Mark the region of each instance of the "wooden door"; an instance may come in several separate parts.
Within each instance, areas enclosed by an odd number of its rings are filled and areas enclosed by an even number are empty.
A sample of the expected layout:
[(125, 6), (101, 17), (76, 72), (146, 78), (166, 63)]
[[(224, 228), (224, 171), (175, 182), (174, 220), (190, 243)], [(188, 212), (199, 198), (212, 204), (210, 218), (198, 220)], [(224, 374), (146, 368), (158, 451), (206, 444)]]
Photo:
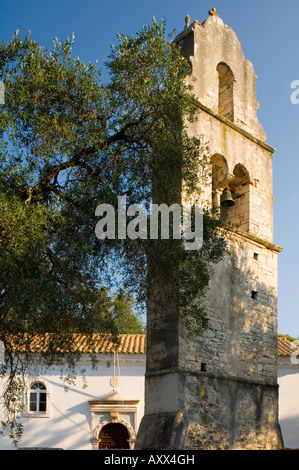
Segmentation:
[(129, 440), (129, 435), (128, 431), (125, 426), (119, 423), (110, 423), (102, 428), (99, 435), (100, 442), (99, 443), (99, 449), (128, 449), (130, 448), (128, 440)]

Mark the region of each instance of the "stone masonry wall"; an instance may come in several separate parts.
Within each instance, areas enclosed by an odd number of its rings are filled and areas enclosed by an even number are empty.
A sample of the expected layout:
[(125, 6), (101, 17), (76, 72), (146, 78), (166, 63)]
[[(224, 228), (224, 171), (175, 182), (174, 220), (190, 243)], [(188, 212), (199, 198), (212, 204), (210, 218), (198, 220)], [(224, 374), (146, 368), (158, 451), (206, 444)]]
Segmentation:
[(230, 244), (230, 254), (226, 256), (224, 260), (215, 267), (215, 273), (210, 283), (210, 294), (207, 295), (206, 306), (209, 322), (208, 328), (200, 337), (188, 339), (181, 328), (180, 349), (181, 353), (180, 362), (182, 366), (188, 364), (188, 368), (193, 371), (199, 371), (204, 366), (207, 372), (223, 377), (237, 377), (265, 383), (276, 384), (277, 324), (277, 310), (276, 306), (277, 286), (277, 253), (242, 236), (233, 235)]
[(268, 387), (230, 380), (217, 379), (212, 377), (205, 377), (203, 373), (201, 377), (189, 376), (186, 385), (187, 394), (186, 398), (189, 419), (188, 432), (185, 444), (185, 449), (210, 450), (236, 450), (240, 449), (255, 450), (272, 450), (281, 448), (281, 437), (276, 418), (277, 412), (277, 388)]

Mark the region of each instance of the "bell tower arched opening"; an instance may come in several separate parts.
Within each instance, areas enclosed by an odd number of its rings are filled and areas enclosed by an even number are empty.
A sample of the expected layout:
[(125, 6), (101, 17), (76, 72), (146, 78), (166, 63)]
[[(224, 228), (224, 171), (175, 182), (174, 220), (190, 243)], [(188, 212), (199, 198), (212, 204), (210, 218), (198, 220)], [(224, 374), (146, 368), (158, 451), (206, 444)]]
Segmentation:
[(219, 211), (220, 209), (221, 196), (222, 192), (221, 184), (227, 176), (228, 172), (228, 165), (226, 160), (223, 156), (219, 154), (213, 155), (211, 160), (212, 166), (212, 191), (213, 207), (213, 211), (216, 216), (220, 215)]
[(234, 203), (231, 207), (227, 206), (222, 207), (221, 216), (226, 223), (247, 232), (250, 232), (250, 176), (248, 171), (244, 165), (239, 163), (240, 164), (235, 165), (233, 172), (230, 179), (230, 185), (231, 196)]
[(222, 62), (217, 65), (218, 79), (218, 113), (227, 119), (233, 122), (234, 120), (234, 76), (232, 71), (228, 65)]

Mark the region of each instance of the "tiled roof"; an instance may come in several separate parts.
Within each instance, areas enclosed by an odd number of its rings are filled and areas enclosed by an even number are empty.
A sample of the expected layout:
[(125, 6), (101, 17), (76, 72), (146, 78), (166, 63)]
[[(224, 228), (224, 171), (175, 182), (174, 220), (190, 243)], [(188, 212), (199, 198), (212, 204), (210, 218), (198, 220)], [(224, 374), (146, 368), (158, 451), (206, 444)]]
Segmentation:
[[(118, 343), (115, 343), (112, 336), (107, 334), (94, 334), (90, 335), (80, 334), (74, 334), (72, 345), (72, 350), (84, 353), (109, 354), (116, 352), (120, 354), (137, 354), (146, 355), (146, 334), (125, 334), (119, 335)], [(29, 343), (31, 352), (46, 352), (49, 347), (49, 344), (51, 340), (51, 335), (47, 335), (44, 337), (36, 335), (29, 339), (27, 346)], [(278, 357), (290, 357), (295, 350), (299, 347), (295, 344), (282, 337), (278, 337)], [(13, 342), (13, 348), (24, 352), (24, 347), (19, 346), (17, 341)]]
[(278, 356), (281, 357), (290, 357), (295, 350), (298, 349), (298, 346), (284, 338), (280, 337), (278, 339)]
[(93, 335), (92, 338), (85, 335), (77, 335), (75, 342), (76, 350), (85, 353), (93, 352), (103, 354), (109, 354), (115, 352), (122, 354), (146, 354), (146, 334), (120, 334), (118, 345), (114, 343), (111, 336), (107, 335)]
[[(74, 334), (71, 342), (73, 351), (84, 353), (109, 354), (116, 352), (120, 354), (146, 354), (146, 334), (125, 334), (119, 335), (117, 344), (114, 342), (112, 335), (104, 334), (94, 334), (90, 335), (82, 334)], [(51, 335), (42, 336), (36, 335), (31, 337), (27, 336), (26, 345), (30, 350), (31, 352), (44, 353), (49, 349), (51, 341)], [(20, 342), (16, 339), (11, 342), (12, 349), (23, 351), (25, 350), (25, 345), (23, 341)], [(62, 351), (64, 348), (55, 347), (57, 351)]]

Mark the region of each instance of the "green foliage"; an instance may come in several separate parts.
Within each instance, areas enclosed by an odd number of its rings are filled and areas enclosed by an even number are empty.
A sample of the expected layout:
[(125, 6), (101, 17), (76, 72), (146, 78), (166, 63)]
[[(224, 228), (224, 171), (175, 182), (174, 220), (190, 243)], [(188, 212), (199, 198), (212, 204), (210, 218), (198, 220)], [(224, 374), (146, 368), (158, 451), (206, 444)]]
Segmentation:
[(277, 336), (280, 338), (284, 338), (289, 341), (292, 342), (296, 341), (298, 338), (293, 337), (287, 334), (281, 334)]
[[(109, 84), (103, 83), (96, 65), (86, 64), (72, 57), (73, 37), (63, 42), (55, 40), (51, 52), (40, 46), (28, 34), (22, 42), (17, 32), (10, 42), (0, 44), (0, 77), (5, 84), (5, 105), (0, 107), (0, 263), (0, 338), (8, 347), (11, 334), (17, 335), (19, 347), (27, 354), (9, 353), (9, 366), (2, 372), (9, 373), (11, 387), (19, 373), (26, 371), (32, 360), (26, 335), (51, 333), (52, 343), (46, 358), (47, 362), (56, 361), (58, 347), (70, 344), (74, 332), (125, 332), (143, 331), (139, 316), (135, 315), (130, 291), (135, 293), (139, 308), (152, 296), (148, 273), (160, 284), (172, 284), (171, 289), (179, 294), (182, 316), (201, 330), (206, 324), (206, 317), (200, 299), (206, 292), (213, 266), (224, 254), (225, 244), (217, 232), (218, 222), (206, 215), (204, 246), (200, 252), (185, 252), (181, 241), (119, 240), (98, 240), (95, 235), (95, 209), (101, 202), (116, 206), (118, 196), (126, 195), (128, 204), (145, 203), (148, 207), (152, 200), (165, 203), (180, 202), (182, 187), (187, 198), (198, 199), (210, 171), (208, 148), (201, 138), (188, 137), (188, 122), (196, 119), (191, 86), (185, 82), (191, 70), (172, 37), (166, 37), (165, 22), (153, 22), (151, 26), (145, 27), (134, 37), (118, 35), (118, 45), (113, 48), (106, 64), (110, 74)], [(6, 423), (15, 424), (16, 411), (11, 409), (6, 399), (7, 411)], [(111, 300), (109, 290), (112, 286), (120, 292)], [(67, 359), (72, 365), (77, 356), (69, 355)], [(182, 282), (178, 290), (178, 278)]]
[(118, 332), (120, 334), (145, 334), (145, 327), (141, 315), (135, 312), (136, 307), (136, 303), (134, 297), (132, 293), (125, 290), (121, 290), (113, 296), (113, 313)]

